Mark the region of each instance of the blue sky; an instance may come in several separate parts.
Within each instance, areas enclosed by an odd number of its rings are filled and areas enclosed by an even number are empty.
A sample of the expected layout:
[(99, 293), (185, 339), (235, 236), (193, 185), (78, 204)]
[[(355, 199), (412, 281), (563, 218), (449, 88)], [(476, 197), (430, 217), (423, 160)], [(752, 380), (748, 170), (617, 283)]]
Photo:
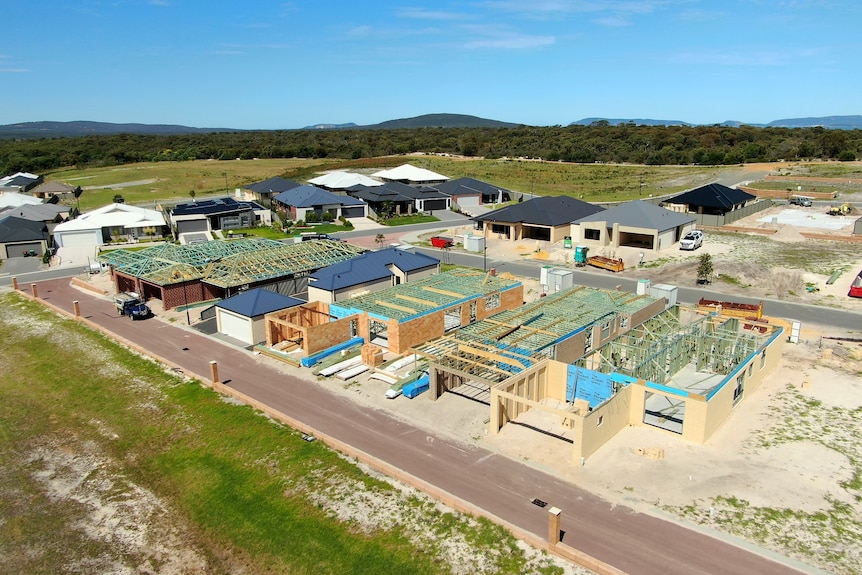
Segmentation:
[(411, 0), (226, 1), (216, 0), (0, 0), (6, 40), (0, 48), (0, 124), (46, 120), (156, 123), (252, 129), (292, 129), (318, 123), (369, 124), (432, 113), (455, 113), (539, 126), (565, 124), (587, 117), (676, 119), (696, 123), (718, 123), (729, 119), (758, 124), (790, 117), (862, 114), (862, 33), (862, 4), (856, 0), (481, 0), (470, 2)]

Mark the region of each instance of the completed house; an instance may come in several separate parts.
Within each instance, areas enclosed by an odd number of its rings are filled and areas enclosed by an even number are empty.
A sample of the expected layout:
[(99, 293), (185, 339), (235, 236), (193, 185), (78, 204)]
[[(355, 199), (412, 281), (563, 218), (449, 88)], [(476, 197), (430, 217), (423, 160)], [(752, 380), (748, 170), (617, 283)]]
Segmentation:
[(309, 301), (316, 301), (334, 303), (439, 273), (440, 269), (440, 260), (420, 253), (414, 253), (392, 247), (373, 252), (367, 252), (349, 260), (329, 266), (309, 275), (308, 294)]
[(171, 224), (178, 237), (187, 233), (210, 233), (217, 230), (237, 229), (272, 225), (271, 211), (257, 202), (239, 200), (229, 197), (189, 202), (178, 205), (171, 209), (169, 216)]
[(278, 194), (273, 198), (275, 206), (284, 210), (289, 218), (295, 221), (307, 219), (308, 213), (312, 212), (321, 218), (327, 211), (333, 220), (342, 216), (346, 218), (359, 217), (367, 217), (367, 206), (362, 200), (348, 196), (337, 195), (312, 185), (304, 185)]
[(722, 215), (742, 208), (756, 200), (756, 196), (738, 189), (728, 187), (718, 183), (712, 183), (678, 195), (663, 202), (663, 206), (673, 211), (679, 211), (699, 214)]
[(43, 177), (35, 174), (24, 172), (18, 172), (12, 175), (0, 178), (0, 192), (9, 192), (28, 193), (34, 188), (43, 182)]
[(167, 233), (166, 221), (160, 211), (123, 204), (114, 203), (80, 215), (75, 219), (57, 224), (54, 230), (54, 241), (58, 248), (83, 246), (90, 247), (99, 246), (114, 239), (161, 238)]
[[(244, 188), (251, 193), (251, 198), (255, 200), (260, 201), (265, 205), (270, 206), (273, 196), (280, 193), (303, 185), (294, 181), (279, 177), (275, 177), (250, 184)], [(246, 198), (249, 198), (247, 193)]]
[(29, 256), (42, 256), (48, 250), (49, 234), (47, 226), (44, 222), (30, 220), (11, 215), (0, 218), (0, 259)]
[(538, 197), (501, 208), (473, 218), (475, 228), (483, 231), (485, 238), (492, 234), (510, 240), (533, 239), (554, 242), (561, 241), (571, 233), (571, 222), (603, 211), (602, 207), (585, 202), (581, 200), (565, 196)]
[(632, 247), (655, 251), (659, 251), (675, 245), (689, 230), (693, 229), (695, 218), (688, 214), (675, 212), (644, 201), (633, 201), (572, 221), (570, 235), (577, 244), (590, 247), (605, 248)]
[(385, 181), (397, 181), (412, 185), (418, 185), (425, 184), (432, 185), (447, 181), (449, 178), (435, 172), (422, 168), (418, 168), (409, 164), (405, 164), (395, 168), (378, 171), (371, 175)]
[(512, 194), (509, 190), (472, 178), (464, 177), (437, 184), (433, 187), (449, 196), (462, 208), (486, 204), (494, 204), (507, 202), (511, 200)]
[(364, 175), (351, 172), (339, 171), (327, 173), (309, 180), (310, 184), (332, 191), (335, 193), (344, 192), (349, 188), (356, 186), (372, 187), (384, 185), (383, 183)]

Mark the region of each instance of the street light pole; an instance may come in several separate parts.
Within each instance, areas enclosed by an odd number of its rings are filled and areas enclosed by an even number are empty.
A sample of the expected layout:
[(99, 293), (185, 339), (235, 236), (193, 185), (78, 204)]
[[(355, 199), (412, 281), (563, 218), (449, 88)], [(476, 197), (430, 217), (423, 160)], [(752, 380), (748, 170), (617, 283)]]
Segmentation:
[(483, 271), (487, 271), (487, 246), (484, 242), (483, 245)]
[(186, 288), (187, 286), (187, 282), (183, 282), (183, 291), (184, 295), (185, 309), (187, 316), (187, 325), (191, 325), (190, 318), (188, 300)]

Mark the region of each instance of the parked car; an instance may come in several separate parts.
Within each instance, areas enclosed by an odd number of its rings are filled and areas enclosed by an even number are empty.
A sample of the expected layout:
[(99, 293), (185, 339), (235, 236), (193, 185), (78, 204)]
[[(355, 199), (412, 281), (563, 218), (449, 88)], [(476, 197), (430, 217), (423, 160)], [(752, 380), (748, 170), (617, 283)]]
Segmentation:
[(141, 301), (140, 297), (137, 293), (131, 292), (124, 292), (116, 294), (114, 298), (114, 303), (120, 315), (129, 316), (132, 320), (149, 318), (152, 313), (149, 307)]
[(321, 240), (344, 241), (340, 239), (340, 238), (323, 233), (302, 233), (297, 241), (300, 242), (316, 240)]
[(789, 204), (794, 205), (805, 207), (810, 207), (813, 205), (811, 199), (807, 197), (801, 196), (794, 196), (789, 200)]
[(687, 233), (680, 242), (680, 250), (694, 250), (702, 246), (704, 235), (702, 231), (695, 230)]

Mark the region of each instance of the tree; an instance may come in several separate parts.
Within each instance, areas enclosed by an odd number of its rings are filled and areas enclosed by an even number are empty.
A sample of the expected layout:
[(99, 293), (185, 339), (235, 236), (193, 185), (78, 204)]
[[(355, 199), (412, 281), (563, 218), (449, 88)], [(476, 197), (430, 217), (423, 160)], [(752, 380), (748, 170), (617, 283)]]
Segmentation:
[(113, 203), (115, 203), (120, 204), (125, 203), (124, 197), (120, 194), (116, 194), (113, 198)]
[(700, 256), (697, 272), (698, 283), (706, 284), (710, 283), (710, 279), (714, 272), (712, 259), (710, 253), (705, 253)]
[(377, 243), (380, 247), (384, 243), (386, 238), (385, 238), (384, 234), (380, 233), (378, 233), (375, 237), (375, 243)]
[(191, 190), (190, 189), (189, 194), (193, 201), (195, 200), (196, 194), (195, 190)]

